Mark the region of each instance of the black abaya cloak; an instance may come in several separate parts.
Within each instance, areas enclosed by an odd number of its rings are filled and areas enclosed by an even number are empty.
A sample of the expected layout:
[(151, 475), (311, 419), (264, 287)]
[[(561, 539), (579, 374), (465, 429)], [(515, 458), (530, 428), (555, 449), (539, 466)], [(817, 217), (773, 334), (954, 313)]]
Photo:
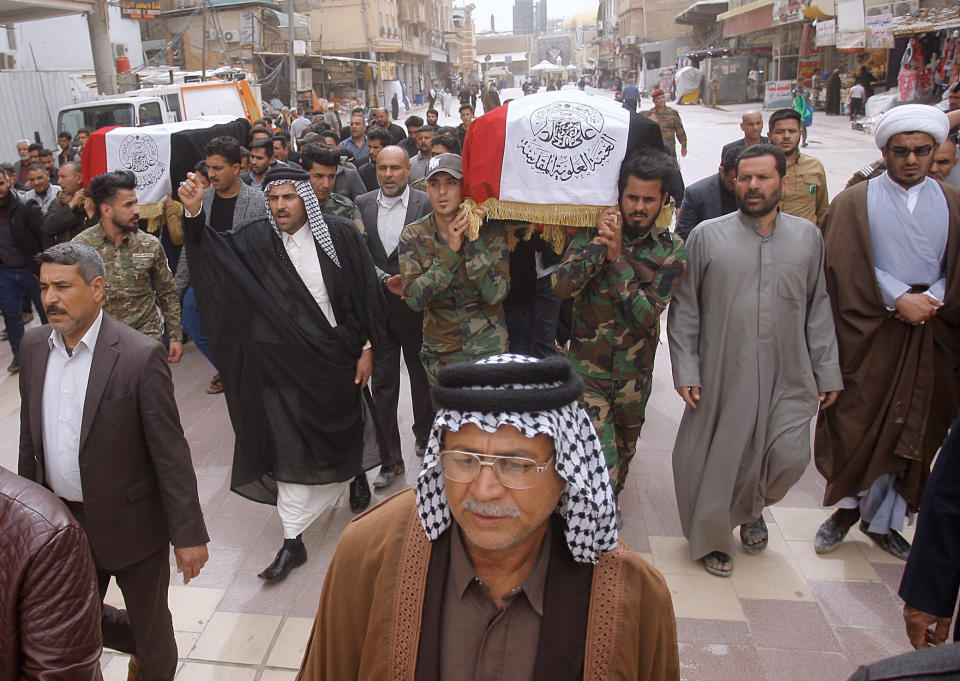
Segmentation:
[(291, 263), (277, 233), (266, 219), (250, 222), (228, 233), (217, 233), (199, 217), (185, 219), (185, 245), (199, 310), (221, 372), (231, 422), (236, 436), (231, 490), (261, 503), (276, 503), (276, 481), (313, 485), (345, 481), (381, 463), (383, 448), (369, 392), (355, 384), (356, 363), (368, 338), (376, 349), (384, 336), (382, 323), (384, 300), (372, 261), (354, 224), (346, 219), (324, 214), (341, 267), (337, 267), (321, 248), (317, 248), (324, 280), (334, 308), (337, 326), (331, 326)]

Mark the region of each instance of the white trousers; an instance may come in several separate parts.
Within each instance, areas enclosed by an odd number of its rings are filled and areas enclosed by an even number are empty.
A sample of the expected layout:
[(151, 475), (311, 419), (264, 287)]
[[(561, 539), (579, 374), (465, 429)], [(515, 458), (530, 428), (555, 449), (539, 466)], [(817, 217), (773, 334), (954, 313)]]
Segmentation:
[(908, 510), (906, 500), (893, 488), (896, 478), (895, 474), (887, 474), (877, 478), (868, 490), (862, 492), (856, 497), (844, 497), (834, 507), (844, 509), (859, 509), (861, 516), (869, 525), (869, 531), (879, 534), (888, 534), (890, 530), (903, 531), (904, 518), (909, 518), (912, 525), (912, 514)]
[(277, 508), (283, 527), (285, 539), (294, 539), (300, 534), (318, 517), (328, 510), (337, 506), (340, 498), (349, 487), (350, 481), (320, 485), (302, 485), (290, 483), (278, 482), (278, 497)]

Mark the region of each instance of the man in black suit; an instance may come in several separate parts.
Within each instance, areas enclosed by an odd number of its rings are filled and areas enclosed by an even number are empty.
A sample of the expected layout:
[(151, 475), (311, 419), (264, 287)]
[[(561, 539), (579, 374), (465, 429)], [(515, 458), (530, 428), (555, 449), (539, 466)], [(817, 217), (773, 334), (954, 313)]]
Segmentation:
[(685, 241), (691, 232), (700, 222), (738, 210), (735, 191), (737, 169), (735, 160), (744, 147), (731, 147), (725, 152), (717, 174), (705, 178), (686, 188), (682, 205), (677, 217), (675, 232)]
[(742, 138), (727, 144), (722, 148), (721, 158), (725, 157), (728, 150), (734, 148), (741, 150), (747, 147), (768, 142), (768, 138), (762, 135), (763, 125), (763, 119), (760, 111), (752, 110), (746, 112), (742, 115), (740, 127), (744, 134)]
[(113, 576), (125, 598), (126, 611), (104, 606), (101, 619), (104, 645), (137, 657), (140, 681), (173, 680), (178, 656), (167, 598), (170, 571), (169, 548), (171, 543), (185, 584), (198, 575), (207, 558), (207, 535), (189, 448), (181, 427), (164, 345), (111, 318), (100, 309), (106, 269), (95, 248), (69, 241), (49, 248), (39, 256), (42, 300), (51, 324), (30, 329), (23, 339), (22, 352), (19, 474), (50, 489), (63, 500), (89, 537), (102, 599)]
[[(912, 645), (917, 649), (943, 644), (947, 638), (960, 586), (960, 413), (958, 413), (931, 473), (920, 508), (918, 525), (898, 592), (905, 602), (903, 613), (908, 637)], [(960, 642), (960, 629), (954, 625), (953, 639)]]
[(397, 247), (403, 227), (429, 214), (432, 209), (427, 193), (408, 187), (410, 162), (405, 151), (398, 146), (387, 146), (377, 156), (377, 170), (380, 188), (356, 198), (366, 230), (366, 242), (387, 291), (386, 341), (375, 351), (372, 379), (372, 390), (380, 423), (390, 453), (374, 483), (375, 488), (387, 487), (404, 471), (397, 415), (400, 386), (400, 360), (402, 352), (409, 376), (414, 416), (414, 430), (417, 456), (423, 456), (433, 418), (433, 413), (428, 381), (420, 360), (423, 323), (422, 313), (413, 311), (402, 299)]

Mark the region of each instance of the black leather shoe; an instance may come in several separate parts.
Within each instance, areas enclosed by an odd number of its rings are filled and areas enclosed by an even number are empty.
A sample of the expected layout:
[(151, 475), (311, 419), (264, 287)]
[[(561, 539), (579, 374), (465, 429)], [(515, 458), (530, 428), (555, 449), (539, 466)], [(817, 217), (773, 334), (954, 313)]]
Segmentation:
[(359, 513), (366, 509), (369, 505), (371, 500), (371, 491), (365, 473), (360, 473), (350, 484), (350, 502), (351, 510), (355, 513)]
[(848, 533), (853, 524), (847, 524), (842, 521), (842, 517), (838, 515), (841, 511), (837, 511), (826, 520), (819, 528), (815, 536), (814, 543), (815, 552), (818, 554), (824, 554), (829, 553), (836, 549)]
[(860, 526), (860, 530), (874, 541), (877, 545), (888, 553), (904, 561), (908, 559), (911, 546), (899, 533), (892, 529), (887, 534), (880, 534), (869, 532), (869, 524), (865, 521), (861, 521)]
[(277, 554), (272, 564), (257, 576), (267, 582), (278, 582), (284, 579), (289, 573), (293, 569), (305, 563), (307, 559), (307, 553), (304, 545), (300, 541), (292, 547), (285, 545)]

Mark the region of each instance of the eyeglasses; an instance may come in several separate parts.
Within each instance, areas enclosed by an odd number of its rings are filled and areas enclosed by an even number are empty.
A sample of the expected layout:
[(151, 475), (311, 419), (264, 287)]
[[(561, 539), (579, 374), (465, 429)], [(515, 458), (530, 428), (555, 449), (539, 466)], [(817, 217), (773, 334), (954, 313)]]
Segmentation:
[(440, 469), (445, 478), (454, 482), (471, 483), (476, 480), (484, 466), (490, 466), (500, 484), (507, 488), (520, 490), (534, 487), (539, 479), (539, 475), (551, 465), (555, 457), (551, 456), (547, 462), (542, 465), (530, 458), (515, 456), (482, 455), (455, 450), (445, 450), (440, 453), (438, 458)]
[(889, 148), (890, 152), (897, 158), (906, 158), (912, 153), (916, 155), (919, 158), (928, 157), (933, 150), (933, 145), (929, 144), (911, 148), (899, 146)]

